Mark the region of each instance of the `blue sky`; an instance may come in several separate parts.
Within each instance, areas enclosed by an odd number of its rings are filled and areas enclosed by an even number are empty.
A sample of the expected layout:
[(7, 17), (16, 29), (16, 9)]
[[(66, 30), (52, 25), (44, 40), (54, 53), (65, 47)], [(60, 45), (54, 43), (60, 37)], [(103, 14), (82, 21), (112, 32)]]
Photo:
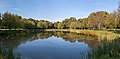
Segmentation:
[(58, 21), (60, 21), (66, 18), (73, 17), (80, 18), (87, 17), (91, 12), (102, 11), (112, 12), (112, 11), (117, 9), (119, 0), (0, 0), (0, 13), (3, 13), (7, 11), (12, 13), (20, 15), (26, 18), (32, 18), (41, 20), (42, 19), (48, 20), (53, 22)]

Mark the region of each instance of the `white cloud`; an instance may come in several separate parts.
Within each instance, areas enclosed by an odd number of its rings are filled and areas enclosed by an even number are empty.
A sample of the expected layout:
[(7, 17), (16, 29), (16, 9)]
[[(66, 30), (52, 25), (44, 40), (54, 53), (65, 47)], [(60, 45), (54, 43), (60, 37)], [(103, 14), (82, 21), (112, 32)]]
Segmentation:
[(72, 10), (71, 13), (74, 13), (70, 16), (72, 17), (76, 17), (77, 19), (81, 18), (85, 18), (89, 16), (88, 15), (92, 12), (90, 11), (77, 10), (76, 11)]
[(53, 16), (49, 16), (47, 17), (42, 17), (38, 20), (47, 20), (53, 22), (62, 21), (64, 19), (62, 18)]
[(21, 9), (17, 8), (12, 8), (17, 11), (23, 11)]
[(61, 21), (65, 19), (66, 18), (68, 17), (62, 17), (58, 16), (60, 17), (56, 16), (49, 16), (48, 18), (53, 22)]

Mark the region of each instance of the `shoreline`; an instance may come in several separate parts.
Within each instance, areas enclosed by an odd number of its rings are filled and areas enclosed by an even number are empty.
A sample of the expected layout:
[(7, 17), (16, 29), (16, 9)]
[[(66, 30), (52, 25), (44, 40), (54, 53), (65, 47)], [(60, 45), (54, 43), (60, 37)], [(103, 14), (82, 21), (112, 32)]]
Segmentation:
[(111, 31), (106, 30), (102, 31), (104, 30), (86, 30), (72, 29), (0, 29), (0, 33), (5, 33), (3, 34), (7, 33), (11, 33), (9, 34), (14, 33), (29, 33), (33, 32), (31, 33), (35, 32), (39, 32), (37, 33), (46, 31), (50, 32), (62, 31), (61, 32), (63, 31), (64, 32), (69, 32), (81, 34), (84, 34), (87, 35), (85, 34), (89, 35), (93, 35), (98, 37), (100, 39), (97, 39), (101, 41), (102, 40), (113, 40), (120, 37), (120, 34), (115, 33)]
[(41, 30), (37, 29), (34, 31), (38, 30), (38, 32), (45, 31), (49, 31), (47, 32), (52, 31), (53, 32), (60, 31), (67, 32), (65, 31), (69, 32), (81, 34), (86, 34), (84, 35), (88, 34), (86, 35), (92, 35), (97, 36), (99, 41), (105, 40), (110, 41), (116, 39), (120, 37), (120, 34), (118, 34), (114, 32), (115, 30), (114, 31), (102, 30), (86, 30), (72, 29), (43, 29)]

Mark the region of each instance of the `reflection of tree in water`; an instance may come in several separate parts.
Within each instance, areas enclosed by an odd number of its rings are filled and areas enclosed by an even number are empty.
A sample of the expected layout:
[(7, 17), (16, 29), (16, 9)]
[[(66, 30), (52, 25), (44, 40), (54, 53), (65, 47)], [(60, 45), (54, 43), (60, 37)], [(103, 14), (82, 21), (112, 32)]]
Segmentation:
[(0, 59), (20, 59), (20, 55), (15, 51), (11, 49), (10, 49), (5, 46), (1, 44), (0, 45)]
[(37, 34), (37, 38), (40, 39), (46, 39), (50, 37), (52, 37), (53, 33), (51, 32), (41, 32)]
[(76, 34), (77, 33), (63, 32), (42, 32), (38, 33), (23, 33), (9, 34), (0, 34), (0, 42), (4, 45), (5, 45), (10, 48), (14, 48), (13, 49), (15, 48), (22, 43), (24, 43), (28, 41), (31, 41), (37, 39), (46, 39), (53, 36), (62, 38), (66, 41), (70, 41), (71, 43), (74, 42), (78, 41), (79, 42), (86, 42), (89, 46), (93, 47), (99, 43), (99, 41), (97, 41), (97, 37), (88, 35)]
[[(77, 41), (80, 42), (86, 42), (90, 47), (94, 47), (98, 45), (99, 43), (99, 41), (97, 41), (97, 37), (88, 35), (76, 34), (77, 33), (63, 32), (42, 32), (38, 33), (23, 33), (9, 34), (0, 34), (0, 40), (1, 46), (5, 47), (5, 49), (7, 49), (11, 51), (12, 51), (20, 45), (20, 44), (25, 43), (28, 41), (32, 41), (38, 39), (46, 39), (53, 36), (61, 38), (65, 40), (66, 41), (68, 41), (72, 43)], [(6, 53), (1, 52), (0, 54), (3, 54), (1, 53), (5, 54)]]
[(18, 33), (14, 34), (0, 34), (0, 59), (3, 59), (1, 58), (6, 59), (20, 59), (16, 56), (19, 55), (15, 53), (18, 53), (13, 50), (16, 48), (21, 44), (27, 42), (25, 41), (30, 41), (34, 40), (34, 39), (36, 36), (36, 34), (29, 34), (21, 33)]
[(79, 42), (85, 42), (91, 47), (95, 47), (101, 43), (101, 42), (98, 41), (96, 36), (86, 35), (73, 33), (65, 32), (54, 32), (54, 36), (62, 38), (66, 41), (70, 41), (71, 43), (74, 42), (78, 41)]
[(16, 48), (19, 44), (24, 43), (27, 41), (32, 41), (34, 39), (35, 35), (33, 34), (26, 34), (22, 33), (24, 34), (1, 34), (0, 37), (0, 43), (1, 43), (6, 46), (12, 49), (12, 48)]

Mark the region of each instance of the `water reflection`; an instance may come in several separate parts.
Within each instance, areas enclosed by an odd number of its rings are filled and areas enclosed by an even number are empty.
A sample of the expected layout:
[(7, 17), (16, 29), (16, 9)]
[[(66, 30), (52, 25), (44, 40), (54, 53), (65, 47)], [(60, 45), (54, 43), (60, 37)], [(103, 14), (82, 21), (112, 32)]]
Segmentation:
[[(42, 32), (38, 33), (23, 33), (19, 34), (21, 33), (13, 34), (1, 34), (0, 36), (0, 40), (1, 46), (5, 46), (1, 48), (0, 49), (8, 48), (6, 49), (12, 50), (10, 51), (6, 51), (9, 52), (13, 55), (17, 55), (15, 53), (16, 50), (18, 52), (20, 56), (19, 59), (27, 59), (25, 58), (30, 59), (81, 59), (79, 58), (84, 59), (88, 59), (88, 53), (89, 49), (94, 47), (100, 44), (100, 43), (101, 42), (97, 41), (97, 37), (88, 35), (84, 35), (72, 33), (66, 32)], [(5, 54), (9, 54), (7, 53), (1, 52), (0, 55)], [(6, 57), (8, 57), (7, 55)]]

